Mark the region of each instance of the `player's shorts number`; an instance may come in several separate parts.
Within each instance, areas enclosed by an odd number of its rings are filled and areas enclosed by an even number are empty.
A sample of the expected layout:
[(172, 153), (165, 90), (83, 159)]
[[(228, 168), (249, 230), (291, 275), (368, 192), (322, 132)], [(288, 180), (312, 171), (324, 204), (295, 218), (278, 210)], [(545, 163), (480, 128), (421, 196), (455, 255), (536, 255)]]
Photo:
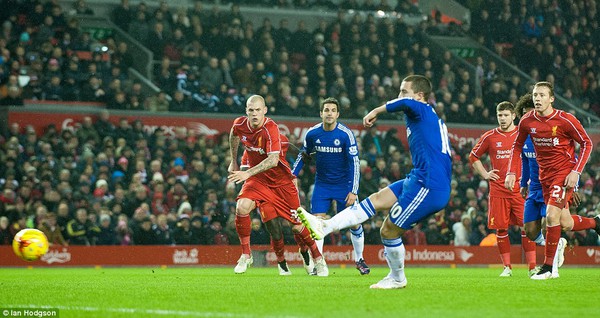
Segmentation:
[(399, 204), (399, 202), (397, 202), (391, 207), (390, 212), (390, 217), (394, 219), (398, 218), (401, 212), (402, 212), (402, 208)]
[(565, 197), (565, 188), (557, 185), (554, 185), (551, 194), (552, 197), (560, 199), (564, 199)]

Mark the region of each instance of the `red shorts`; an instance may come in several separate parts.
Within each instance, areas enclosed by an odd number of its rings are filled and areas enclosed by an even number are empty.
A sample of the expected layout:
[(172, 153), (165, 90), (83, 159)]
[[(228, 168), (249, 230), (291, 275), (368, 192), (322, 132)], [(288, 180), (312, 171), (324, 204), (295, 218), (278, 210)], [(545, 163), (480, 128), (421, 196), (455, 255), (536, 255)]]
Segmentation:
[(547, 205), (552, 205), (562, 209), (568, 206), (568, 203), (571, 199), (572, 195), (574, 191), (574, 188), (567, 189), (563, 186), (566, 179), (571, 170), (567, 171), (559, 171), (548, 178), (541, 182), (542, 186), (542, 191), (544, 196), (544, 200)]
[(293, 224), (301, 224), (296, 215), (296, 209), (300, 207), (298, 191), (294, 184), (291, 181), (286, 185), (275, 187), (269, 187), (253, 179), (248, 179), (245, 182), (237, 198), (237, 199), (244, 198), (252, 200), (255, 202), (263, 222), (267, 222), (279, 216), (289, 221)]
[(524, 200), (519, 194), (511, 198), (489, 197), (488, 228), (493, 229), (508, 229), (509, 226), (514, 225), (523, 226)]

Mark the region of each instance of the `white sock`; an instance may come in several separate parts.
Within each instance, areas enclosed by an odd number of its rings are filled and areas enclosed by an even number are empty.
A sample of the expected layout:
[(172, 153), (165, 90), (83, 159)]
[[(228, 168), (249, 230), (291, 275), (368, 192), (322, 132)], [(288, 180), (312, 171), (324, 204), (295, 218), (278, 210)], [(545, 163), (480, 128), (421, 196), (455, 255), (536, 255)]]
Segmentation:
[(404, 268), (405, 253), (406, 251), (401, 238), (400, 238), (390, 240), (386, 239), (382, 239), (384, 246), (384, 252), (390, 271), (389, 276), (400, 282), (405, 281), (406, 279)]
[(541, 231), (540, 232), (539, 234), (534, 241), (537, 245), (544, 246), (545, 246), (545, 239)]
[(364, 243), (364, 233), (362, 225), (360, 225), (358, 229), (350, 229), (351, 235), (351, 240), (353, 247), (354, 251), (353, 253), (354, 257), (354, 261), (356, 262), (362, 259), (363, 259)]
[(320, 253), (323, 254), (324, 239), (319, 239), (321, 240), (315, 240), (317, 247)]
[(372, 204), (368, 198), (357, 205), (353, 205), (344, 209), (344, 210), (338, 213), (332, 218), (323, 222), (324, 226), (323, 227), (324, 235), (327, 235), (333, 232), (360, 224), (361, 224), (376, 214)]

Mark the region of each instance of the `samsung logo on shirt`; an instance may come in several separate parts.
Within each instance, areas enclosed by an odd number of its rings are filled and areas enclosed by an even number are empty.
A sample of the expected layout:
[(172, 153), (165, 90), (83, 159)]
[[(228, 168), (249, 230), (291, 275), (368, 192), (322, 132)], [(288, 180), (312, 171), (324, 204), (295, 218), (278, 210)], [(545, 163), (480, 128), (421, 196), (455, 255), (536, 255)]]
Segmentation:
[(342, 147), (333, 147), (319, 146), (315, 146), (315, 150), (319, 152), (332, 153), (340, 153), (343, 151)]

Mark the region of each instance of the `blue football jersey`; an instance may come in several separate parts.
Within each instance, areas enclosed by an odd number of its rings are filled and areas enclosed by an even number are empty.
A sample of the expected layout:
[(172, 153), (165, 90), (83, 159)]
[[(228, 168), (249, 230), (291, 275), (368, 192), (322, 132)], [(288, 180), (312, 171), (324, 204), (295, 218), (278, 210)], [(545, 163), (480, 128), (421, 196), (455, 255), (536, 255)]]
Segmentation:
[[(357, 194), (358, 190), (360, 174), (360, 169), (357, 144), (353, 132), (345, 125), (338, 123), (334, 129), (326, 132), (323, 128), (323, 123), (319, 123), (308, 130), (306, 134), (303, 147), (301, 151), (311, 154), (316, 158), (316, 182), (334, 185), (347, 185), (350, 192)], [(300, 153), (293, 167), (292, 172), (297, 177), (304, 164)]]
[(527, 138), (523, 146), (522, 159), (522, 177), (520, 183), (520, 187), (527, 187), (529, 181), (529, 192), (543, 189), (539, 180), (539, 168), (536, 157), (536, 154), (533, 143), (529, 135)]
[(438, 117), (434, 110), (429, 104), (418, 101), (411, 98), (399, 98), (386, 103), (386, 109), (389, 113), (394, 112), (403, 111), (405, 118), (408, 142), (414, 168), (410, 172), (408, 177), (413, 178), (425, 187), (431, 189), (450, 189), (451, 175), (452, 171), (451, 162), (451, 149), (449, 141), (447, 128), (443, 120)]

